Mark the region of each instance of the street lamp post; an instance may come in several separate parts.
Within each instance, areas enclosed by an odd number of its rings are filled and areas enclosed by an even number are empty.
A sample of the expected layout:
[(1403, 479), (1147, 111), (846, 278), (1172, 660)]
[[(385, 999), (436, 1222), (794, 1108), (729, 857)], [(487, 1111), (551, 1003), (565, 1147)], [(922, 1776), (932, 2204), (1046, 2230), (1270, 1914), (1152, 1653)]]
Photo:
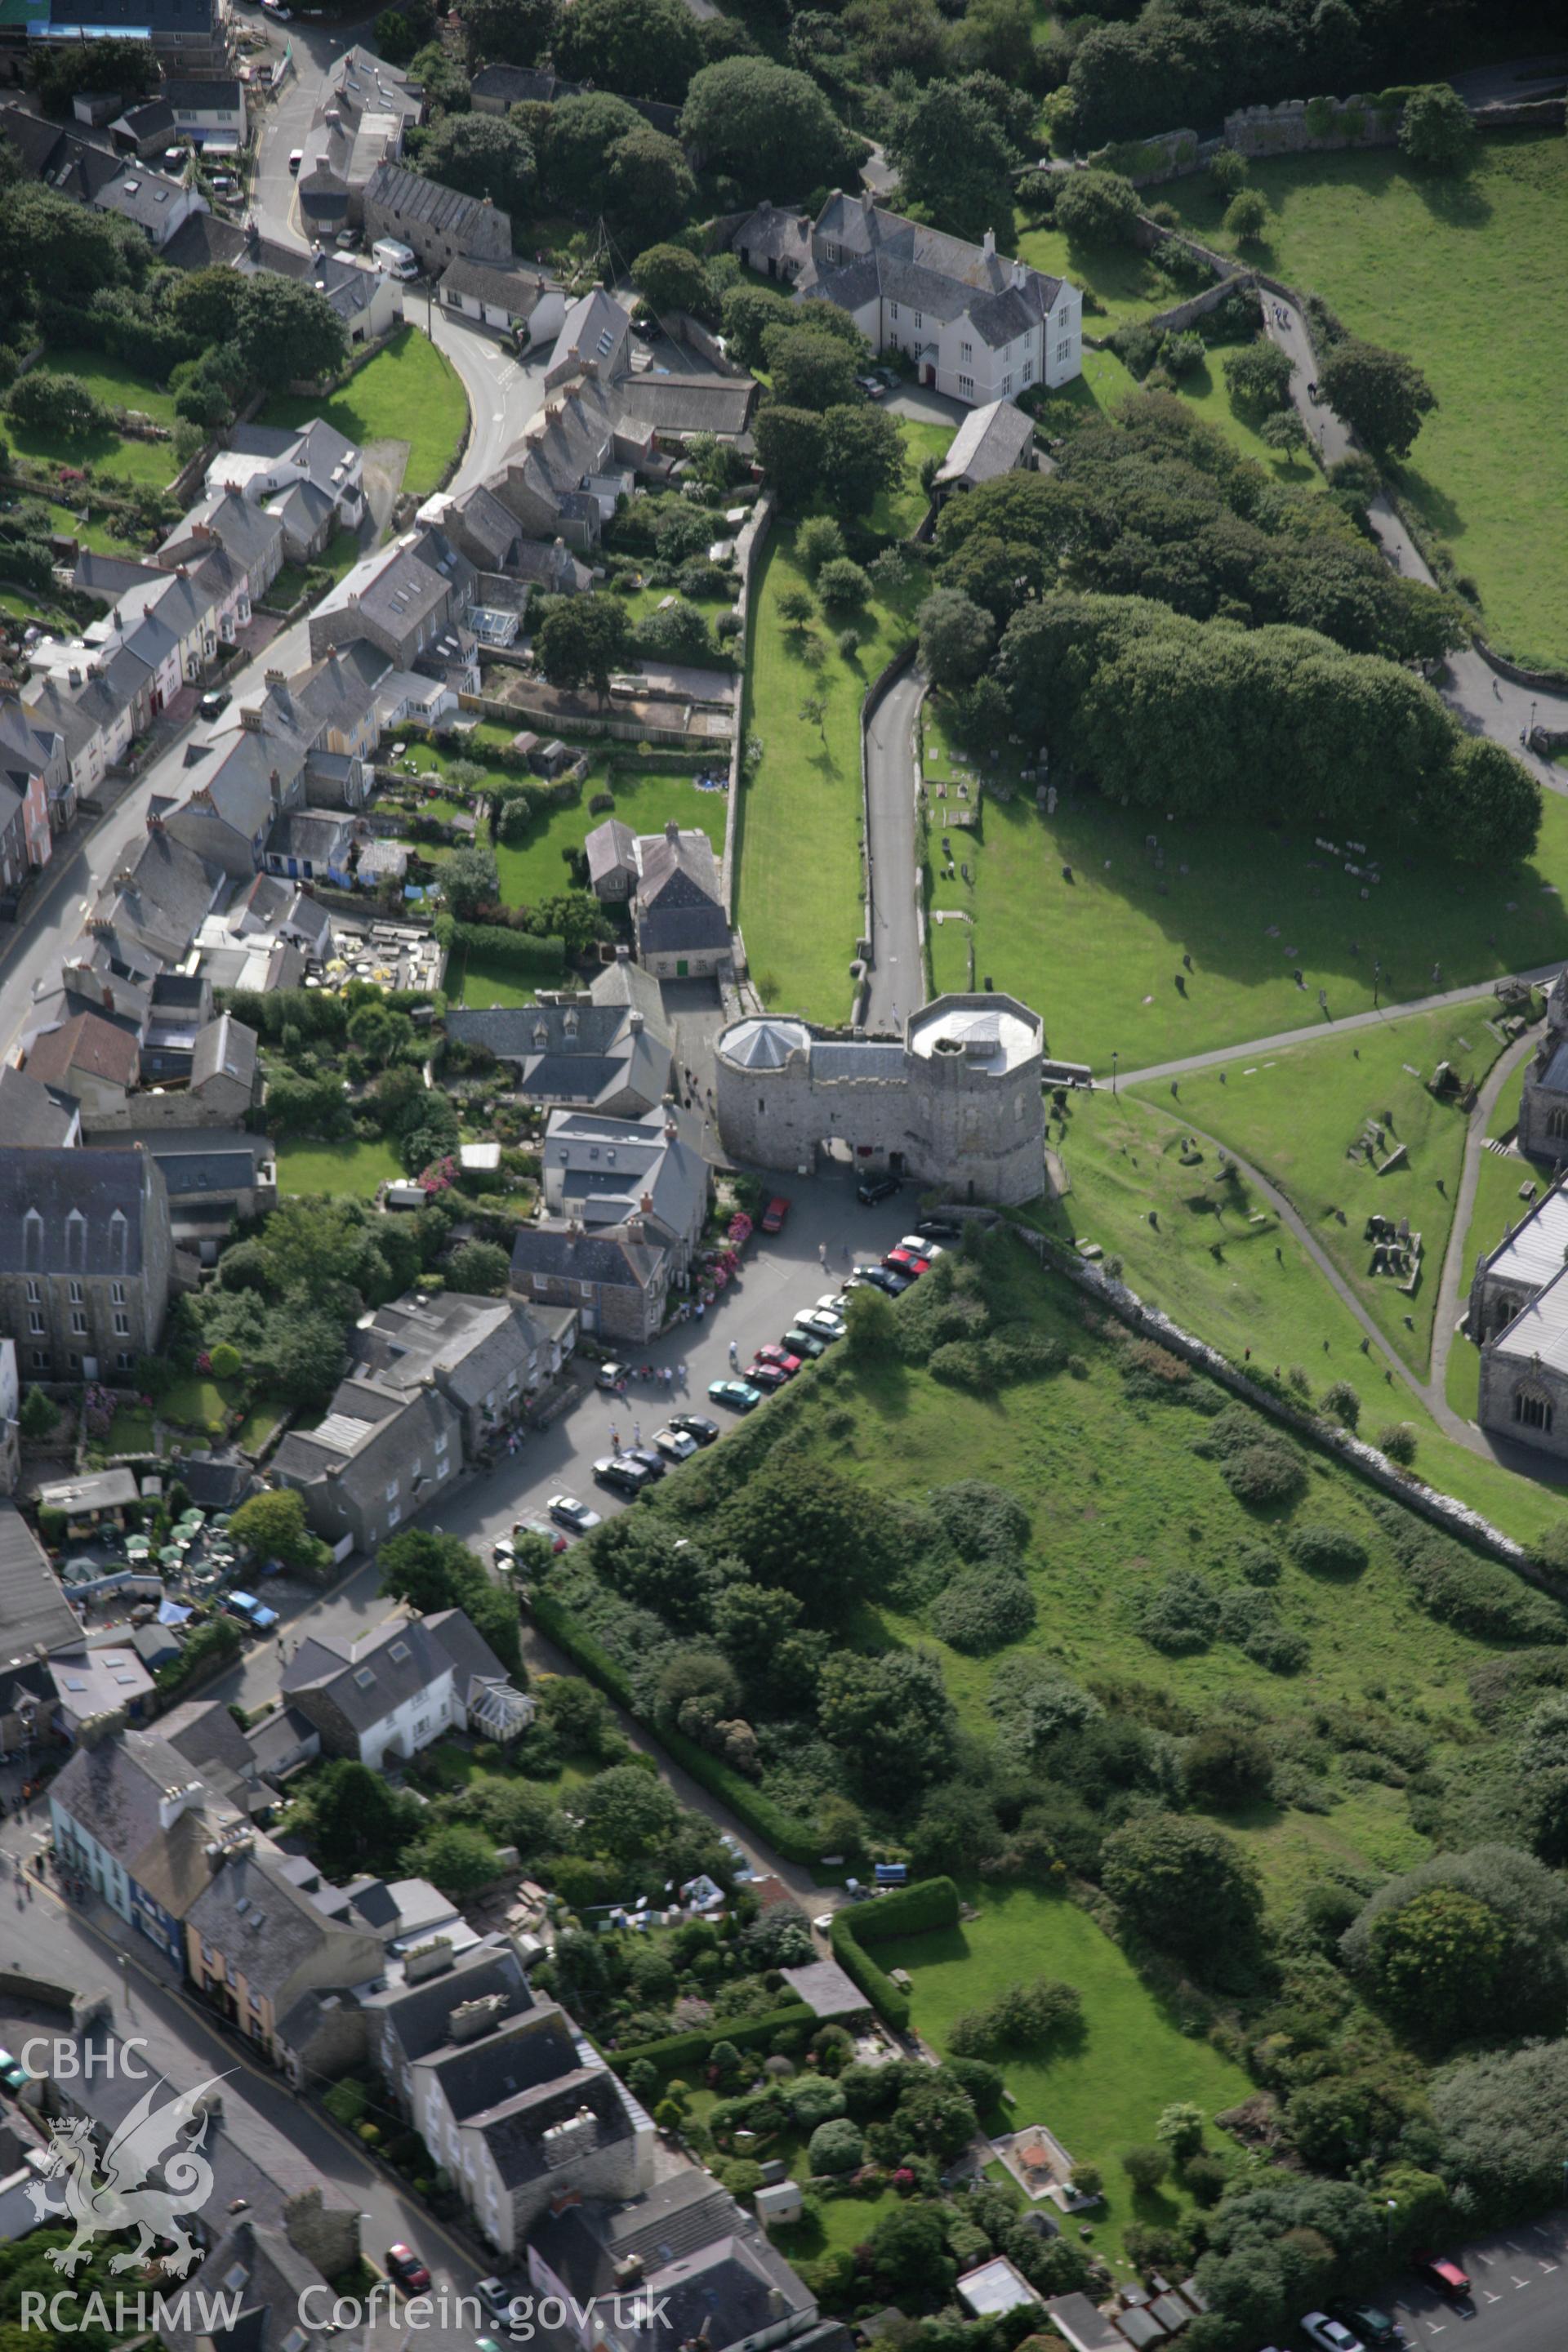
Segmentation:
[(1112, 1086), (1113, 1098), (1116, 1095), (1119, 1060), (1119, 1050), (1113, 1048), (1112, 1058)]

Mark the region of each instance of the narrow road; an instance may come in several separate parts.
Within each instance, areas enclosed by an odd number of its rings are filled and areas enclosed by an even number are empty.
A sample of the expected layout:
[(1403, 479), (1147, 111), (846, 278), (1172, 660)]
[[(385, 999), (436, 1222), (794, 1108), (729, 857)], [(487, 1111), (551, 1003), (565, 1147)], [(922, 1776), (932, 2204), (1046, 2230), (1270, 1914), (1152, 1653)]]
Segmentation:
[(913, 669), (893, 681), (873, 712), (865, 729), (868, 831), (866, 856), (872, 909), (871, 958), (866, 1025), (877, 1032), (895, 1032), (926, 1000), (917, 908), (920, 879), (917, 852), (915, 728), (926, 681)]
[[(1435, 1398), (1446, 1402), (1446, 1372), (1463, 1303), (1461, 1287), (1466, 1249), (1478, 1186), (1480, 1160), (1492, 1114), (1506, 1084), (1540, 1043), (1539, 1034), (1531, 1032), (1508, 1048), (1494, 1066), (1482, 1087), (1468, 1125), (1460, 1182), (1441, 1277), (1436, 1314), (1429, 1384)], [(1527, 1162), (1516, 1163), (1527, 1171)]]

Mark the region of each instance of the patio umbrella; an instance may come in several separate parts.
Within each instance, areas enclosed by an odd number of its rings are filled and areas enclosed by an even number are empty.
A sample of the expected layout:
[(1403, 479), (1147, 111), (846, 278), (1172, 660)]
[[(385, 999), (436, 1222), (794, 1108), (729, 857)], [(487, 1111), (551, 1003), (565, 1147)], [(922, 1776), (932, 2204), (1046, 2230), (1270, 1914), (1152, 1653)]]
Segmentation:
[(173, 1568), (181, 1565), (183, 1556), (180, 1549), (176, 1546), (172, 1545), (164, 1548), (159, 1552), (159, 1560), (163, 1566)]
[(190, 1507), (181, 1516), (179, 1526), (200, 1529), (205, 1523), (205, 1514), (199, 1507)]
[(143, 1536), (131, 1536), (126, 1540), (125, 1549), (127, 1557), (133, 1559), (146, 1558), (152, 1548), (149, 1538)]
[(67, 1560), (64, 1572), (68, 1580), (82, 1580), (95, 1577), (101, 1572), (100, 1563), (88, 1557), (77, 1556)]

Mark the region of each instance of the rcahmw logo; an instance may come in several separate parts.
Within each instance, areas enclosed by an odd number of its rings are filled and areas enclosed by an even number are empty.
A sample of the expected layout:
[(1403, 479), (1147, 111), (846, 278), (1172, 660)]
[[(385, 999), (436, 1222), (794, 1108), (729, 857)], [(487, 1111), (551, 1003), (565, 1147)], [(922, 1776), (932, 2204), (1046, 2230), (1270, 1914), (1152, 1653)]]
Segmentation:
[(166, 2341), (175, 2336), (205, 2336), (218, 2338), (237, 2326), (242, 2306), (242, 2296), (183, 2290), (176, 2295), (93, 2292), (84, 2294), (68, 2288), (49, 2296), (34, 2290), (23, 2290), (20, 2298), (22, 2329), (44, 2332), (61, 2338), (90, 2330), (112, 2334), (117, 2340), (151, 2336)]

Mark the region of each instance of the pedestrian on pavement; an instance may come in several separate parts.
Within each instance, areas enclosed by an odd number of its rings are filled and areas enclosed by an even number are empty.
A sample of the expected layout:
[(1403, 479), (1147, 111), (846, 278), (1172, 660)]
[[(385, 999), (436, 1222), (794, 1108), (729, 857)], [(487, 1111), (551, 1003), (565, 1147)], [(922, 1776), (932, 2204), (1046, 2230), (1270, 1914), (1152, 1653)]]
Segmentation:
[(688, 1369), (686, 1361), (682, 1359), (678, 1367), (678, 1377), (680, 1387), (684, 1390), (688, 1384)]
[(610, 1432), (611, 1444), (613, 1452), (618, 1453), (620, 1449), (620, 1443), (617, 1424), (611, 1423)]
[(640, 1425), (640, 1421), (634, 1421), (634, 1445), (640, 1446), (642, 1443)]
[(732, 1368), (738, 1363), (738, 1351), (736, 1343), (732, 1339), (729, 1344), (729, 1359)]
[(825, 1270), (827, 1263), (827, 1245), (825, 1241), (819, 1244), (819, 1260)]

